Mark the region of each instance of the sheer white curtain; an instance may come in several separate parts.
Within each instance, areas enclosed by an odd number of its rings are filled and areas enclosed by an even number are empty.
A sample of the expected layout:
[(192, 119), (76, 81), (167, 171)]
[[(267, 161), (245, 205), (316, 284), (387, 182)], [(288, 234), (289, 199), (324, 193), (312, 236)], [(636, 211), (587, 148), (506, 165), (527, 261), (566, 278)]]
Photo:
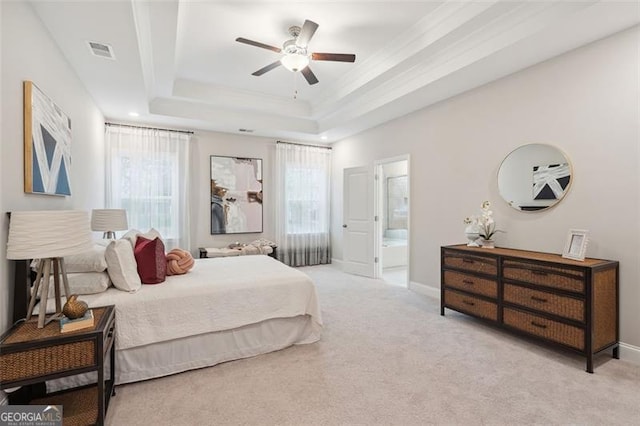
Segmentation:
[(331, 263), (330, 218), (330, 195), (331, 149), (278, 142), (276, 146), (276, 211), (277, 255), (279, 260), (291, 266), (298, 266)]
[(167, 250), (177, 247), (190, 250), (188, 175), (190, 134), (172, 131), (111, 125), (106, 127), (106, 186), (107, 208), (126, 208), (129, 227), (144, 232), (153, 227), (161, 233)]

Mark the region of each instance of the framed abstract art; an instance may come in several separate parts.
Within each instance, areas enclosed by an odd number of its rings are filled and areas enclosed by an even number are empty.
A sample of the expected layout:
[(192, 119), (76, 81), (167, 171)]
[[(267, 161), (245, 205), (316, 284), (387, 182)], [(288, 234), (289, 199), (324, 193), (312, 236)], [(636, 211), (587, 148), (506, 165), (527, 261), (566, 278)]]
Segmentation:
[(24, 192), (31, 193), (65, 196), (71, 195), (70, 181), (71, 155), (71, 121), (67, 115), (31, 81), (24, 81)]
[(261, 233), (263, 229), (263, 209), (262, 205), (263, 199), (263, 180), (262, 159), (237, 157), (217, 156), (211, 155), (210, 160), (210, 182), (211, 234)]

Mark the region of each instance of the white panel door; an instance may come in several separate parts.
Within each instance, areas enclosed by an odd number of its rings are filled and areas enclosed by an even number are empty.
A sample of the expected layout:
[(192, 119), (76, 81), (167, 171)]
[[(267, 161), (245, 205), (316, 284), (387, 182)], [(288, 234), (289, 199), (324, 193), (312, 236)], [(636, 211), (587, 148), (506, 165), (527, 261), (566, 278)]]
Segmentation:
[(358, 167), (344, 169), (343, 192), (344, 196), (343, 205), (343, 210), (344, 272), (371, 277), (375, 277), (374, 248), (374, 211), (373, 188), (373, 171), (371, 167)]

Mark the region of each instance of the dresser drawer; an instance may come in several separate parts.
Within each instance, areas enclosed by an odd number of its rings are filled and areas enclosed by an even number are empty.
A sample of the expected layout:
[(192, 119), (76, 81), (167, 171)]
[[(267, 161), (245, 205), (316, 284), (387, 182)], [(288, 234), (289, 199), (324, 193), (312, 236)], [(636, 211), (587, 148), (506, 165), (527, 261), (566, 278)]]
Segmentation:
[(503, 278), (513, 280), (540, 285), (565, 290), (582, 293), (585, 291), (584, 282), (585, 278), (583, 270), (575, 270), (567, 268), (542, 266), (538, 264), (521, 261), (508, 260), (504, 260), (503, 265)]
[(554, 341), (580, 350), (584, 350), (584, 331), (583, 329), (551, 320), (531, 314), (508, 308), (504, 308), (503, 313), (503, 320), (505, 325), (524, 331), (528, 333)]
[(584, 302), (583, 300), (562, 296), (547, 292), (535, 290), (515, 285), (505, 283), (503, 297), (504, 301), (535, 309), (541, 311), (561, 316), (566, 318), (584, 322)]
[(450, 267), (465, 270), (471, 272), (481, 273), (491, 275), (497, 275), (497, 259), (458, 253), (450, 251), (445, 251), (443, 261), (445, 267)]
[(444, 273), (444, 283), (446, 287), (451, 287), (494, 298), (497, 298), (497, 281), (488, 279), (481, 278), (476, 276), (453, 271), (445, 270)]
[(497, 321), (497, 304), (482, 300), (472, 296), (465, 295), (449, 290), (445, 290), (444, 295), (445, 305), (451, 308), (480, 317)]

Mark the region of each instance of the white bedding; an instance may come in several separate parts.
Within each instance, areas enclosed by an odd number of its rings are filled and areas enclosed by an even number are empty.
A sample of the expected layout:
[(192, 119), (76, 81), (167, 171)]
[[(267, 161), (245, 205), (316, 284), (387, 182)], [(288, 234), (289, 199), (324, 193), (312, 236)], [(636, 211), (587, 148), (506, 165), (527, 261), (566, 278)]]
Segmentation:
[(315, 287), (311, 279), (303, 273), (287, 266), (266, 255), (246, 256), (196, 260), (194, 268), (188, 274), (167, 277), (166, 282), (154, 285), (144, 285), (137, 293), (132, 294), (112, 288), (102, 293), (80, 297), (91, 306), (116, 305), (116, 349), (120, 350), (207, 333), (232, 329), (274, 318), (289, 318), (307, 314), (311, 319), (312, 332), (296, 343), (311, 343), (320, 339), (322, 321)]

